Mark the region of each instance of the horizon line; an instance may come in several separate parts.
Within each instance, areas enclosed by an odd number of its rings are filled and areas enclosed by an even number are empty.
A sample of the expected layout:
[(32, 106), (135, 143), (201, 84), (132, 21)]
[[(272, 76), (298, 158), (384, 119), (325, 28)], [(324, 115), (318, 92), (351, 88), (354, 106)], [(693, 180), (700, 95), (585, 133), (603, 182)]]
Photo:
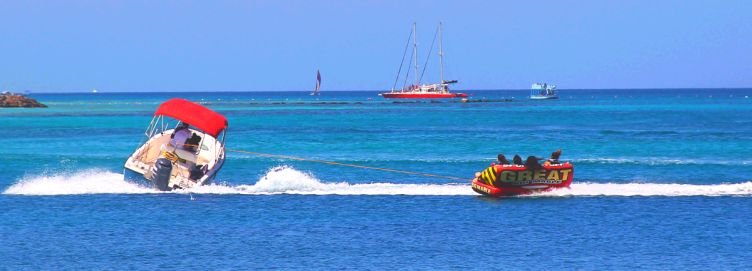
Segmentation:
[[(268, 92), (310, 92), (310, 90), (173, 90), (141, 91), (105, 91), (97, 90), (97, 92), (87, 91), (60, 91), (56, 92), (46, 91), (25, 90), (20, 93), (8, 90), (4, 90), (12, 93), (21, 94), (83, 94), (122, 93), (205, 93), (209, 92), (226, 93)], [(716, 89), (752, 89), (752, 87), (673, 87), (667, 88), (650, 87), (646, 88), (561, 88), (557, 90), (584, 90), (588, 91), (593, 90), (682, 90), (705, 89), (711, 90)], [(528, 91), (531, 89), (508, 88), (510, 89), (501, 88), (497, 89), (462, 89), (454, 90), (454, 92), (485, 91), (496, 91), (500, 90), (517, 91)], [(388, 90), (372, 89), (359, 90), (355, 89), (351, 89), (347, 90), (343, 89), (336, 89), (334, 90), (319, 91), (323, 92), (388, 92)]]

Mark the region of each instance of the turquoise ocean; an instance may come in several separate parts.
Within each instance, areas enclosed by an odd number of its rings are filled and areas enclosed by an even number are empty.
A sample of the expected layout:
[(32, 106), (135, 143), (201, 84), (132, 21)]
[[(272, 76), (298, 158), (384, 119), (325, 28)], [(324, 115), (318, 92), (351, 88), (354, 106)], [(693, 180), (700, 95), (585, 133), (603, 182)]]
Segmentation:
[[(614, 269), (729, 270), (752, 269), (752, 89), (613, 89), (605, 90), (560, 90), (560, 100), (526, 100), (527, 90), (468, 91), (473, 99), (487, 102), (385, 100), (372, 91), (340, 91), (311, 96), (306, 92), (242, 92), (29, 94), (50, 108), (0, 110), (0, 269), (21, 270), (288, 269), (317, 270), (362, 269), (388, 270), (499, 269)], [(494, 161), (497, 154), (544, 157), (562, 148), (562, 159), (575, 164), (572, 188), (529, 196), (495, 199), (474, 194), (468, 182), (228, 152), (224, 167), (212, 185), (181, 191), (161, 192), (123, 181), (123, 163), (143, 140), (146, 127), (159, 104), (175, 96), (198, 102), (226, 116), (229, 122), (226, 145), (228, 149), (294, 156), (351, 164), (468, 178)]]

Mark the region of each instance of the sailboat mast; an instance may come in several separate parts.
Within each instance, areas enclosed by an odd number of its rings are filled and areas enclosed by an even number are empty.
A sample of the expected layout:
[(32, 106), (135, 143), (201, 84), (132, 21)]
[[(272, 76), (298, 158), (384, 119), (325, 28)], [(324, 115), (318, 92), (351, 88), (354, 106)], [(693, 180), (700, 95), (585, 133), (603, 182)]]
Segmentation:
[(442, 22), (440, 22), (439, 25), (439, 48), (440, 68), (440, 84), (443, 84), (444, 82), (443, 71), (444, 67), (443, 62), (443, 55), (442, 36)]
[(415, 76), (416, 86), (420, 85), (418, 74), (418, 64), (417, 45), (417, 36), (416, 23), (414, 23), (413, 28), (413, 40), (414, 54), (413, 52), (414, 58), (414, 62)]

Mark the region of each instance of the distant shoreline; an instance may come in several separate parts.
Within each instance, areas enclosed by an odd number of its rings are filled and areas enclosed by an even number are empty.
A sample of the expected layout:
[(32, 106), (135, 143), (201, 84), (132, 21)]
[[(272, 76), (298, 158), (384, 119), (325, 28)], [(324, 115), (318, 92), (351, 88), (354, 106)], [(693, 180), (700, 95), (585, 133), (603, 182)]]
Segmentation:
[[(108, 94), (121, 94), (144, 93), (309, 93), (311, 90), (202, 90), (200, 91), (115, 91), (111, 92), (107, 91), (102, 91), (95, 93), (88, 91), (74, 91), (70, 92), (64, 91), (57, 92), (41, 91), (27, 91), (23, 93), (23, 95), (36, 94), (89, 94), (93, 95)], [(593, 88), (569, 88), (571, 89), (562, 88), (558, 89), (561, 91), (606, 91), (631, 90), (639, 90), (643, 91), (648, 90), (752, 90), (752, 87), (737, 87), (731, 88), (716, 87), (712, 88), (605, 88), (601, 89)], [(492, 91), (530, 91), (530, 89), (453, 89), (452, 92)], [(379, 93), (389, 91), (387, 90), (326, 90), (321, 92), (323, 96), (327, 92), (370, 92)]]

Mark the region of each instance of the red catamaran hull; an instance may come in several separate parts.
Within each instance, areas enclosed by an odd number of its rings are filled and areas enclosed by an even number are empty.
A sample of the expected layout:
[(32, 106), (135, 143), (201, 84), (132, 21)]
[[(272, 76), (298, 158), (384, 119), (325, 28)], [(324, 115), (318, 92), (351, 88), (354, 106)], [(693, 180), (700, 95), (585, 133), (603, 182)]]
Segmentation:
[(542, 169), (534, 172), (528, 171), (525, 166), (517, 165), (496, 165), (499, 174), (500, 186), (493, 186), (485, 183), (477, 178), (473, 179), (471, 183), (472, 189), (479, 194), (497, 197), (522, 195), (550, 191), (556, 189), (567, 188), (571, 185), (574, 174), (573, 165), (569, 163), (543, 166)]
[(381, 96), (385, 98), (395, 98), (418, 99), (427, 99), (448, 98), (465, 98), (469, 96), (464, 93), (382, 93)]

